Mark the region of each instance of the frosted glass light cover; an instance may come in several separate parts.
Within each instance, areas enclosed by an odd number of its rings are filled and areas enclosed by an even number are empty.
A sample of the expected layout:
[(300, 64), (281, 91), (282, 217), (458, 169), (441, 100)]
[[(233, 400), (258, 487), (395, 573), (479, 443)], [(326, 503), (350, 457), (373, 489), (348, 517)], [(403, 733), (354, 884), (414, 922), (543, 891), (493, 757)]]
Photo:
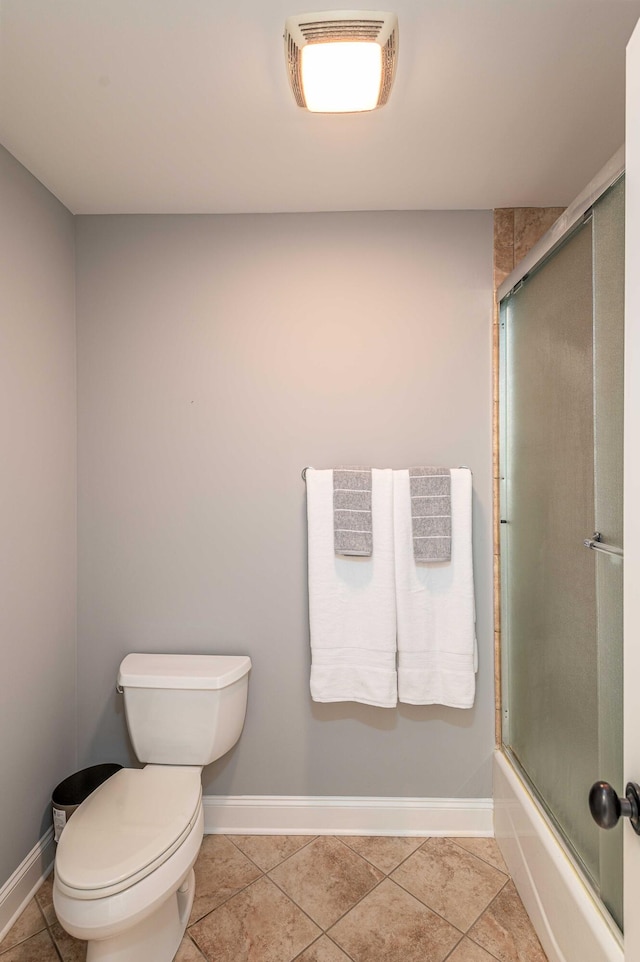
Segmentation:
[(382, 49), (377, 42), (358, 42), (340, 41), (305, 45), (302, 50), (302, 83), (308, 111), (316, 112), (353, 112), (373, 110), (377, 105), (380, 91), (382, 72)]
[(340, 10), (304, 13), (286, 18), (283, 38), (286, 67), (293, 97), (299, 107), (315, 112), (367, 112), (382, 107), (388, 102), (395, 76), (399, 44), (398, 19), (394, 12)]

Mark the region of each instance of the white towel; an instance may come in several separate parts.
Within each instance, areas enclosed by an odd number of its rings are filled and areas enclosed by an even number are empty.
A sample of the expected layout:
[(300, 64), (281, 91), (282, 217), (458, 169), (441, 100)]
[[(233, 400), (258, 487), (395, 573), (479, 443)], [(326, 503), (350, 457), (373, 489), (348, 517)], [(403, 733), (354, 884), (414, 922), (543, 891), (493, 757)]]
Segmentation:
[(440, 704), (458, 708), (472, 708), (475, 695), (475, 673), (477, 669), (471, 523), (472, 478), (469, 469), (451, 469), (451, 501), (452, 529), (451, 562), (415, 563), (413, 550), (409, 471), (394, 471), (394, 515), (398, 650), (398, 671), (399, 701), (412, 704)]
[(312, 657), (310, 688), (313, 700), (320, 702), (353, 701), (381, 707), (395, 707), (397, 703), (396, 644), (396, 616), (394, 574), (393, 518), (393, 472), (389, 469), (372, 469), (373, 554), (369, 557), (338, 557), (334, 552), (333, 497), (333, 471), (308, 469), (306, 473), (308, 533), (309, 603)]

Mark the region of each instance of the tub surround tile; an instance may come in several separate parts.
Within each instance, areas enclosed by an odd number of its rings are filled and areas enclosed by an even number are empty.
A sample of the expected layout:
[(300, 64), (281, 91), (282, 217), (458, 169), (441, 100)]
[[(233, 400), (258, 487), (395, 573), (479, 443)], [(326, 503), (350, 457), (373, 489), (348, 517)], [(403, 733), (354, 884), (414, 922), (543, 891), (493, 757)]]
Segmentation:
[(318, 838), (272, 871), (269, 876), (298, 906), (323, 928), (327, 928), (355, 904), (383, 878), (383, 874), (335, 837), (326, 836)]
[(0, 948), (0, 961), (5, 962), (60, 962), (59, 956), (48, 931), (45, 929), (6, 951)]
[(522, 259), (535, 245), (564, 211), (564, 207), (552, 207), (548, 208), (514, 208), (514, 252), (515, 264), (519, 263)]
[(512, 271), (514, 267), (514, 261), (513, 246), (506, 248), (495, 248), (494, 253), (494, 288), (497, 290), (506, 278)]
[(27, 906), (6, 935), (0, 943), (0, 953), (6, 952), (9, 949), (28, 939), (35, 934), (46, 928), (45, 919), (35, 899), (31, 899)]
[(263, 877), (189, 928), (189, 933), (207, 959), (217, 962), (290, 962), (321, 935), (321, 931), (269, 878)]
[(257, 836), (235, 835), (228, 838), (235, 845), (264, 872), (269, 871), (313, 840), (316, 836)]
[(347, 955), (330, 939), (325, 934), (295, 958), (295, 962), (351, 962)]
[(494, 248), (513, 248), (514, 238), (514, 208), (498, 208), (494, 210)]
[(396, 870), (391, 877), (413, 895), (459, 929), (464, 932), (474, 923), (505, 884), (509, 878), (487, 863), (444, 838), (432, 838)]
[(354, 962), (426, 962), (442, 962), (461, 938), (463, 934), (391, 880), (387, 878), (371, 893), (329, 930), (328, 934), (341, 946)]
[(217, 907), (258, 878), (262, 873), (229, 839), (221, 835), (205, 835), (202, 846), (194, 868), (196, 880), (195, 897), (190, 917), (189, 924), (193, 923)]
[(341, 840), (357, 853), (381, 871), (388, 875), (403, 861), (425, 842), (423, 837), (395, 837), (373, 836), (340, 836)]
[(501, 962), (546, 962), (546, 958), (513, 883), (510, 880), (468, 933), (470, 938)]
[(498, 844), (494, 838), (480, 838), (470, 837), (468, 838), (454, 838), (452, 841), (457, 845), (488, 863), (506, 875), (508, 875), (508, 870)]

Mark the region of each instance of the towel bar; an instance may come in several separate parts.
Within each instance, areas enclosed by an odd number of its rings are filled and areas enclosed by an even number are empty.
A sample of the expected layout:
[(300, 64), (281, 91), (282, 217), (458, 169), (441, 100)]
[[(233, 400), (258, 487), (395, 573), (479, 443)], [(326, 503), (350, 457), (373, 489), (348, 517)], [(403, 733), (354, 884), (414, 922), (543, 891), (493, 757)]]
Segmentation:
[[(306, 484), (306, 473), (310, 466), (306, 466), (302, 469), (301, 474), (302, 479)], [(468, 466), (464, 465), (460, 465), (459, 467), (471, 470)], [(586, 545), (586, 540), (585, 543)]]

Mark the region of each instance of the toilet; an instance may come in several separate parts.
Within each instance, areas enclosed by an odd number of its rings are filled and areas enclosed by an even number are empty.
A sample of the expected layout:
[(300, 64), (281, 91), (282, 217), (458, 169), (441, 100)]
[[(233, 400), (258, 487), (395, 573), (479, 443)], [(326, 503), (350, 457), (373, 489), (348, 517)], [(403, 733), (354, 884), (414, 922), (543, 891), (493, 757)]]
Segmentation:
[(238, 740), (244, 724), (251, 662), (247, 656), (127, 654), (119, 667), (118, 691), (123, 692), (126, 719), (133, 747), (144, 769), (122, 769), (100, 786), (78, 807), (62, 833), (56, 854), (53, 899), (58, 920), (70, 935), (88, 942), (87, 962), (171, 962), (179, 947), (193, 903), (195, 882), (193, 869), (202, 841), (204, 824), (202, 804), (201, 768), (225, 754)]

